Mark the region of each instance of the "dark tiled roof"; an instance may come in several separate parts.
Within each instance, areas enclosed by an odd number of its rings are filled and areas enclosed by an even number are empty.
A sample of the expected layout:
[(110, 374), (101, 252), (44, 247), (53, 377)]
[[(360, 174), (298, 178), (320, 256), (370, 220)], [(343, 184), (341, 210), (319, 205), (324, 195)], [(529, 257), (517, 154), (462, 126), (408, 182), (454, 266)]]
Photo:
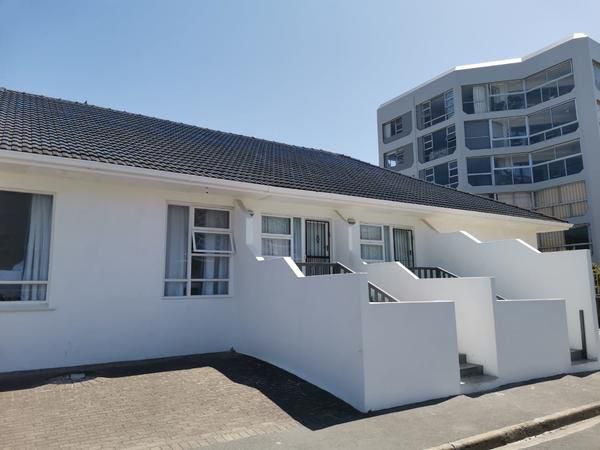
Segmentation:
[(6, 150), (101, 162), (111, 164), (237, 181), (278, 187), (337, 194), (536, 219), (555, 220), (546, 216), (481, 197), (428, 183), (339, 154), (263, 140), (75, 102), (7, 90), (0, 90), (0, 150)]

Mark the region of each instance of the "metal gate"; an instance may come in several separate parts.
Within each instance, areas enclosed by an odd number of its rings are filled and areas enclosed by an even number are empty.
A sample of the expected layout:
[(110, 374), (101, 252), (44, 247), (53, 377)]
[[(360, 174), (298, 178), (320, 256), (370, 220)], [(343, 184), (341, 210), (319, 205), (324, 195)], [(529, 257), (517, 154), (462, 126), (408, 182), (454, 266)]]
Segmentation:
[(306, 268), (311, 271), (307, 275), (329, 274), (330, 252), (330, 237), (329, 222), (325, 221), (309, 220), (305, 220), (305, 259), (307, 263), (315, 263)]

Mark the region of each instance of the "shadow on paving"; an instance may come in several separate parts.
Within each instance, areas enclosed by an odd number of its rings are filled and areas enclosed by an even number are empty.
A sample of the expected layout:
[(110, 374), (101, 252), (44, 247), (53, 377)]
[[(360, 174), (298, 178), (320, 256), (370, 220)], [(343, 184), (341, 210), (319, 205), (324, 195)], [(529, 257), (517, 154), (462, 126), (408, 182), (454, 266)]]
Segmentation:
[[(369, 413), (361, 413), (340, 399), (310, 383), (290, 373), (258, 359), (233, 352), (208, 354), (84, 366), (12, 373), (0, 375), (0, 392), (28, 389), (44, 385), (71, 383), (90, 380), (96, 377), (111, 378), (128, 377), (153, 373), (208, 367), (218, 371), (233, 382), (257, 389), (291, 417), (304, 426), (312, 430), (317, 430), (344, 423), (394, 412), (403, 411), (444, 402), (449, 398), (440, 399)], [(86, 378), (72, 380), (67, 376), (73, 373), (84, 373)], [(531, 382), (503, 386), (496, 391), (530, 383)], [(491, 391), (469, 395), (469, 397), (477, 397)], [(562, 378), (558, 376), (543, 380)], [(589, 374), (577, 374), (583, 376)]]

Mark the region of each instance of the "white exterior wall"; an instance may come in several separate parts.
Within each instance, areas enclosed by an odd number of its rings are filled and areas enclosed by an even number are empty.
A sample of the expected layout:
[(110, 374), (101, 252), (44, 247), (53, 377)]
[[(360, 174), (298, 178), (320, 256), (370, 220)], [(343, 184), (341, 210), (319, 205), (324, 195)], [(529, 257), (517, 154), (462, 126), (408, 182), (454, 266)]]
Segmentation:
[[(434, 296), (385, 305), (368, 303), (367, 274), (313, 277), (303, 277), (289, 259), (256, 260), (260, 253), (261, 213), (327, 220), (331, 223), (332, 258), (365, 272), (360, 256), (360, 223), (381, 224), (413, 229), (417, 264), (426, 264), (432, 231), (424, 218), (452, 230), (468, 221), (469, 213), (436, 213), (420, 214), (411, 210), (350, 204), (335, 200), (308, 201), (273, 195), (252, 195), (243, 191), (225, 193), (211, 187), (43, 169), (1, 167), (0, 189), (53, 194), (54, 202), (48, 302), (44, 305), (26, 302), (0, 304), (0, 372), (80, 365), (222, 351), (233, 348), (280, 366), (339, 396), (360, 410), (379, 409), (459, 393), (458, 345), (471, 346), (457, 320), (463, 322), (471, 298), (457, 294), (458, 300)], [(232, 257), (231, 295), (225, 298), (163, 299), (167, 205), (171, 203), (231, 209), (236, 252)], [(501, 229), (497, 223), (528, 233), (532, 228), (554, 226), (509, 218), (476, 216), (469, 231)], [(484, 309), (472, 302), (473, 316), (486, 315)], [(349, 226), (349, 217), (357, 222)]]
[[(588, 209), (587, 214), (568, 219), (573, 224), (590, 224), (590, 237), (593, 243), (600, 244), (600, 178), (596, 175), (600, 170), (600, 130), (597, 103), (600, 99), (600, 90), (594, 86), (592, 60), (600, 61), (600, 44), (587, 37), (579, 37), (566, 40), (523, 58), (487, 64), (457, 67), (381, 105), (377, 110), (379, 163), (383, 167), (385, 153), (413, 142), (414, 164), (401, 172), (418, 178), (419, 170), (456, 160), (458, 164), (459, 180), (458, 189), (479, 194), (514, 192), (531, 192), (585, 180), (587, 193)], [(570, 141), (580, 139), (584, 168), (580, 173), (536, 183), (498, 186), (472, 186), (468, 183), (466, 159), (470, 157), (527, 153)], [(561, 104), (575, 99), (579, 127), (577, 131), (539, 143), (527, 146), (474, 150), (467, 149), (465, 142), (464, 122), (468, 121), (521, 116)], [(525, 78), (568, 59), (572, 59), (575, 87), (571, 92), (527, 109), (468, 114), (464, 113), (462, 105), (462, 86)], [(422, 164), (418, 160), (417, 138), (452, 124), (456, 126), (457, 149), (453, 154)], [(423, 130), (417, 130), (415, 106), (450, 89), (454, 91), (454, 115), (448, 120)], [(410, 134), (384, 144), (382, 137), (382, 124), (408, 112), (412, 113), (412, 130)], [(596, 262), (600, 261), (600, 252), (594, 252), (593, 257)], [(536, 240), (526, 240), (537, 247)]]
[(428, 265), (440, 266), (460, 276), (495, 276), (497, 293), (505, 298), (514, 299), (560, 298), (566, 301), (570, 348), (582, 349), (579, 315), (579, 310), (584, 310), (588, 358), (597, 360), (599, 355), (598, 325), (590, 256), (588, 250), (547, 253), (541, 253), (534, 248), (519, 240), (481, 242), (464, 232), (432, 235), (425, 250), (428, 254), (426, 260)]

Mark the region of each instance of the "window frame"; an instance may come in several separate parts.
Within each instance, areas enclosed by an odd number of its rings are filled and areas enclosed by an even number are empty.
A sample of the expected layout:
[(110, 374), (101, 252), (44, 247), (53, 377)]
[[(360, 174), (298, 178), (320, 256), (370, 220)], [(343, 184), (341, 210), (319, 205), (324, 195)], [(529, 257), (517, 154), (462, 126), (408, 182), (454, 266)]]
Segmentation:
[(47, 191), (17, 188), (9, 186), (0, 185), (0, 191), (34, 195), (45, 195), (52, 198), (52, 208), (50, 216), (50, 235), (48, 265), (48, 279), (44, 281), (30, 280), (11, 281), (13, 280), (0, 281), (0, 285), (43, 285), (46, 287), (45, 296), (45, 300), (16, 300), (0, 301), (0, 312), (5, 311), (50, 311), (55, 309), (51, 305), (51, 295), (53, 259), (53, 253), (55, 233), (55, 225), (56, 203), (57, 194), (53, 191)]
[[(397, 136), (403, 132), (404, 130), (403, 115), (400, 115), (382, 124), (382, 139), (384, 143), (388, 143), (398, 138)], [(386, 137), (386, 131), (385, 133), (386, 126), (390, 126), (390, 135)]]
[[(455, 113), (455, 102), (454, 89), (450, 88), (441, 93), (430, 98), (418, 104), (416, 108), (417, 116), (417, 128), (420, 130), (424, 130), (432, 126), (449, 120)], [(431, 112), (432, 102), (441, 97), (443, 98), (444, 108), (444, 114), (440, 115), (434, 117)], [(430, 116), (426, 121), (423, 110), (426, 105), (428, 105), (430, 112)]]
[[(293, 224), (294, 216), (283, 215), (279, 214), (261, 213), (260, 216), (260, 226), (261, 231), (260, 235), (261, 249), (261, 256), (271, 258), (286, 257), (290, 257), (294, 259), (293, 255), (294, 251), (294, 236), (295, 238), (294, 228)], [(266, 233), (262, 231), (262, 225), (263, 217), (270, 217), (275, 218), (288, 219), (290, 223), (290, 232), (288, 236), (288, 234)], [(289, 244), (290, 254), (285, 256), (265, 255), (263, 245), (263, 239), (284, 240), (288, 240)], [(301, 219), (301, 228), (304, 229), (304, 218), (300, 217)]]
[[(233, 228), (233, 207), (219, 206), (205, 204), (189, 203), (173, 201), (167, 201), (165, 211), (165, 234), (163, 254), (164, 255), (163, 268), (162, 299), (166, 301), (179, 300), (190, 300), (224, 298), (232, 298), (234, 295), (234, 264), (232, 264), (232, 258), (235, 253), (235, 244)], [(187, 253), (186, 258), (186, 279), (181, 279), (167, 278), (164, 269), (166, 266), (167, 252), (168, 209), (169, 205), (184, 207), (188, 208), (188, 233), (186, 249)], [(193, 257), (201, 257), (203, 256), (226, 257), (228, 261), (228, 278), (201, 279), (192, 278), (192, 263)], [(219, 234), (228, 234), (230, 238), (231, 251), (196, 251), (194, 233), (196, 232), (207, 232)], [(229, 212), (229, 225), (228, 229), (222, 228), (198, 227), (194, 226), (194, 216), (195, 209), (203, 209)], [(192, 283), (207, 282), (227, 282), (227, 294), (220, 294), (192, 295), (191, 291)], [(167, 283), (186, 283), (185, 295), (170, 296), (166, 295), (165, 290)]]
[[(368, 223), (361, 222), (359, 225), (359, 239), (360, 243), (359, 247), (361, 260), (368, 263), (372, 263), (385, 262), (385, 235), (384, 237), (385, 229), (385, 225), (381, 224)], [(363, 258), (362, 251), (363, 245), (380, 246), (381, 248), (382, 259), (367, 259)], [(380, 229), (381, 233), (381, 240), (362, 239), (361, 234), (361, 227), (363, 226), (376, 227)]]
[[(438, 164), (433, 165), (424, 169), (419, 170), (419, 179), (431, 183), (438, 185), (456, 189), (459, 185), (458, 160), (451, 160), (444, 163)], [(448, 179), (449, 183), (445, 184), (437, 183), (435, 179), (435, 167), (447, 165), (448, 175)], [(454, 167), (450, 167), (451, 164)], [(456, 172), (453, 174), (450, 172)]]

